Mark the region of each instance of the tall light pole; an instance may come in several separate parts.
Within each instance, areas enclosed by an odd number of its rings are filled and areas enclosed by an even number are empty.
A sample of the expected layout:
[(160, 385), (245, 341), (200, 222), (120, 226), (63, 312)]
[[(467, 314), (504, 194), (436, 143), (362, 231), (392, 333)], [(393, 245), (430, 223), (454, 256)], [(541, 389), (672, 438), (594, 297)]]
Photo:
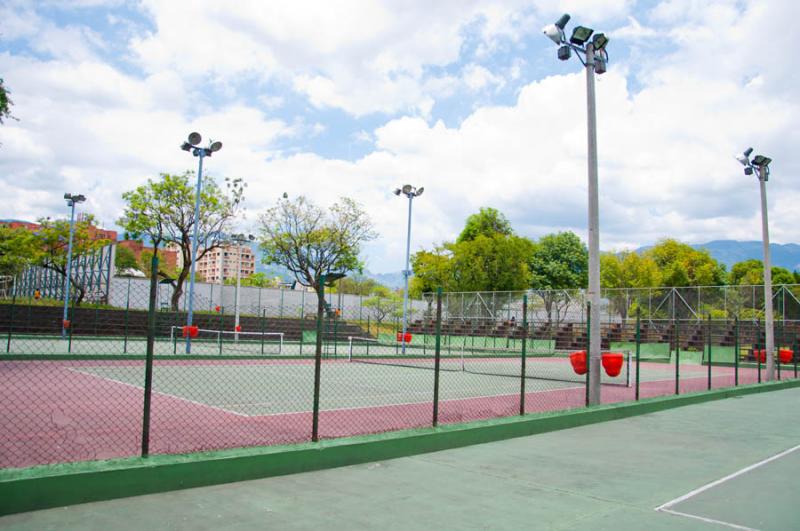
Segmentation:
[(605, 73), (608, 60), (606, 49), (608, 38), (602, 33), (594, 33), (593, 29), (581, 26), (575, 27), (568, 42), (565, 36), (564, 29), (571, 17), (565, 13), (559, 20), (543, 29), (544, 34), (559, 46), (557, 55), (560, 60), (568, 60), (574, 52), (586, 69), (588, 145), (588, 208), (589, 280), (587, 293), (591, 306), (590, 312), (589, 363), (589, 404), (599, 404), (601, 400), (600, 386), (601, 356), (599, 234), (599, 205), (595, 86), (594, 75)]
[(246, 235), (242, 234), (234, 234), (230, 237), (237, 245), (238, 256), (236, 278), (235, 301), (235, 341), (238, 341), (238, 335), (240, 323), (240, 302), (241, 260), (242, 254), (241, 249), (244, 243), (255, 241), (255, 236), (251, 234)]
[(69, 321), (69, 304), (71, 284), (71, 271), (72, 253), (74, 233), (75, 205), (85, 201), (86, 197), (81, 194), (75, 194), (65, 193), (64, 198), (67, 202), (67, 206), (71, 208), (67, 257), (66, 262), (66, 271), (63, 314), (62, 325), (62, 338), (66, 338), (67, 332), (67, 328), (70, 326)]
[(770, 172), (769, 165), (773, 160), (762, 155), (756, 155), (751, 161), (750, 156), (754, 149), (750, 147), (735, 158), (744, 166), (745, 175), (756, 175), (759, 181), (760, 191), (762, 226), (762, 241), (764, 258), (763, 262), (764, 268), (763, 273), (765, 306), (765, 323), (766, 377), (767, 382), (774, 379), (775, 372), (774, 361), (774, 324), (772, 290), (771, 265), (769, 243), (768, 216), (766, 185)]
[[(191, 327), (193, 320), (193, 306), (196, 264), (196, 259), (198, 243), (198, 227), (200, 223), (200, 204), (202, 180), (203, 159), (207, 156), (211, 156), (213, 152), (219, 151), (222, 147), (222, 143), (218, 141), (211, 142), (209, 146), (204, 148), (198, 146), (202, 140), (201, 134), (193, 131), (188, 137), (188, 141), (184, 143), (180, 146), (182, 150), (189, 152), (199, 159), (199, 163), (196, 187), (196, 192), (194, 216), (194, 222), (191, 255), (190, 280), (187, 320), (187, 326)], [(190, 355), (191, 349), (191, 333), (186, 333), (186, 353)]]
[(394, 190), (396, 196), (405, 195), (408, 199), (408, 212), (405, 268), (403, 272), (404, 281), (403, 319), (401, 340), (402, 344), (402, 353), (405, 354), (406, 350), (407, 316), (407, 311), (409, 296), (409, 278), (411, 273), (409, 268), (410, 256), (411, 220), (413, 198), (423, 195), (424, 187), (417, 188), (411, 185), (407, 184), (400, 188)]

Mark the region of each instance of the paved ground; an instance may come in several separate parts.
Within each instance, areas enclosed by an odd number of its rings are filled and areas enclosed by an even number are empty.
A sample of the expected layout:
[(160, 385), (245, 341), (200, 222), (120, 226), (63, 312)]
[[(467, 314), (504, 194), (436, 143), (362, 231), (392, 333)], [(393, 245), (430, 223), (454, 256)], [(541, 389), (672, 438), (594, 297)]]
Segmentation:
[[(649, 529), (722, 529), (726, 528), (791, 529), (800, 527), (800, 510), (794, 502), (800, 463), (800, 388), (714, 402), (548, 434), (344, 468), (41, 511), (0, 518), (3, 529), (377, 529)], [(654, 510), (667, 504), (667, 509), (687, 516)]]

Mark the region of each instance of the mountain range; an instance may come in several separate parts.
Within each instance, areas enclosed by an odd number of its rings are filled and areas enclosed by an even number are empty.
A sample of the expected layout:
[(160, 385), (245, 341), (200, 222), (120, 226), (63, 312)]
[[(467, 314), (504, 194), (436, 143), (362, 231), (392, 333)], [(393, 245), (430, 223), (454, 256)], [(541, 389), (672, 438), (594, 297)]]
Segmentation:
[[(763, 259), (762, 243), (758, 241), (715, 240), (705, 243), (691, 245), (695, 248), (708, 250), (712, 256), (730, 270), (731, 266), (738, 262), (750, 259)], [(778, 244), (774, 243), (770, 245), (771, 258), (773, 266), (783, 267), (791, 271), (800, 270), (800, 244)], [(403, 284), (403, 276), (401, 271), (382, 273), (373, 273), (365, 270), (364, 275), (392, 289), (401, 288)], [(256, 270), (264, 272), (271, 276), (278, 276), (287, 281), (293, 280), (291, 273), (283, 267), (272, 265), (266, 266), (257, 262)], [(653, 246), (645, 246), (636, 250), (641, 253)]]

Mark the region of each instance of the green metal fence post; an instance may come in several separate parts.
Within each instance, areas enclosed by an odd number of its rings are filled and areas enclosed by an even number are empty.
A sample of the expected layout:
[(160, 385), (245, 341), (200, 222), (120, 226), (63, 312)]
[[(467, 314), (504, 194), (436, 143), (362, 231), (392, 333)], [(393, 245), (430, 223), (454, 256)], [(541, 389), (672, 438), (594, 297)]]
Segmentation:
[(775, 349), (776, 352), (773, 355), (777, 354), (776, 364), (777, 368), (777, 380), (780, 381), (781, 379), (781, 365), (780, 354), (781, 346), (784, 340), (784, 324), (782, 320), (780, 328), (779, 340)]
[(131, 277), (128, 277), (127, 287), (126, 302), (126, 306), (124, 320), (124, 336), (123, 353), (127, 353), (128, 332), (129, 324), (129, 315), (130, 297)]
[(520, 390), (520, 415), (525, 415), (525, 397), (526, 391), (525, 387), (526, 383), (526, 351), (527, 347), (528, 325), (527, 320), (528, 298), (526, 293), (523, 297), (523, 313), (522, 320), (523, 336), (521, 354)]
[(10, 310), (9, 326), (8, 330), (7, 345), (6, 352), (9, 353), (10, 351), (10, 347), (12, 339), (14, 323), (15, 306), (16, 298), (16, 289), (14, 289), (14, 293), (12, 295), (12, 302)]
[(322, 348), (322, 331), (324, 315), (324, 288), (326, 277), (323, 273), (319, 280), (319, 287), (317, 317), (317, 327), (316, 336), (315, 359), (314, 388), (313, 393), (312, 424), (312, 441), (318, 442), (320, 383), (321, 362)]
[(223, 352), (223, 343), (224, 319), (225, 307), (221, 305), (220, 310), (219, 332), (218, 335), (218, 347), (219, 355), (222, 356)]
[(755, 352), (757, 352), (756, 357), (757, 361), (758, 383), (761, 383), (761, 334), (760, 319), (758, 319), (756, 327), (756, 345)]
[(709, 391), (712, 387), (712, 335), (711, 320), (711, 316), (709, 313), (707, 316), (707, 336), (708, 350), (707, 387)]
[(586, 369), (585, 388), (585, 405), (588, 407), (590, 403), (590, 360), (591, 350), (590, 346), (591, 328), (592, 325), (590, 315), (591, 317), (591, 302), (587, 300), (586, 306), (587, 310), (586, 317), (587, 315), (586, 338), (586, 352), (585, 365)]
[(437, 288), (437, 302), (435, 335), (435, 362), (434, 385), (433, 408), (433, 417), (432, 424), (435, 428), (438, 424), (439, 396), (440, 368), (441, 330), (442, 299), (442, 287)]
[(153, 363), (156, 326), (156, 299), (158, 287), (157, 276), (159, 259), (157, 250), (155, 251), (151, 260), (151, 269), (150, 288), (147, 319), (146, 355), (142, 426), (141, 453), (142, 457), (147, 457), (149, 453), (150, 431), (151, 402), (153, 375)]
[[(264, 310), (261, 310), (261, 346), (260, 344), (261, 349), (261, 353), (263, 356), (264, 352), (264, 337), (265, 327), (266, 309), (262, 309)], [(260, 305), (259, 308), (260, 310)]]
[(304, 330), (305, 322), (304, 311), (305, 307), (304, 302), (304, 294), (302, 294), (301, 297), (300, 323), (300, 336), (299, 349), (299, 353), (302, 357), (303, 352), (304, 336)]
[(793, 344), (792, 354), (794, 369), (794, 377), (797, 378), (798, 376), (798, 357), (800, 357), (798, 350), (798, 344), (797, 333), (795, 333)]
[(739, 365), (740, 353), (739, 330), (739, 319), (736, 315), (734, 322), (734, 357), (735, 379), (735, 386), (738, 386), (739, 382)]
[(635, 336), (636, 340), (635, 346), (636, 366), (635, 396), (635, 399), (638, 401), (640, 397), (640, 361), (641, 339), (641, 323), (640, 319), (641, 313), (641, 309), (637, 307), (636, 324), (636, 332)]
[(679, 386), (680, 378), (680, 320), (675, 318), (675, 331), (674, 333), (675, 339), (675, 393), (677, 396), (680, 392), (680, 384)]

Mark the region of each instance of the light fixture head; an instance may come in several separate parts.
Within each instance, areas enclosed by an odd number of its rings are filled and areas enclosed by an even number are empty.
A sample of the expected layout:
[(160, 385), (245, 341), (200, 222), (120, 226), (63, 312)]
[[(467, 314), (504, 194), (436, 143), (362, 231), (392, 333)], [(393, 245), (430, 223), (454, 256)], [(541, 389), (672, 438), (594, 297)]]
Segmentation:
[(609, 40), (605, 34), (601, 33), (596, 33), (593, 37), (592, 41), (595, 51), (599, 51), (605, 49), (606, 46)]
[(407, 184), (402, 187), (402, 193), (407, 195), (408, 194), (412, 193), (412, 189), (413, 189), (412, 185), (408, 184)]
[(753, 168), (750, 166), (748, 166), (744, 168), (744, 171), (745, 175), (752, 175), (753, 173)]
[(395, 189), (393, 193), (398, 196), (402, 193), (401, 189), (397, 188), (398, 189)]
[(195, 146), (199, 144), (202, 140), (202, 138), (200, 134), (196, 132), (191, 132), (188, 137), (188, 141), (190, 144)]
[(285, 192), (282, 194), (282, 198), (284, 199), (288, 199), (288, 194), (289, 193)]
[(740, 162), (743, 166), (747, 167), (749, 164), (749, 160), (748, 155), (744, 154), (739, 154), (735, 155), (736, 160)]
[(560, 29), (563, 30), (570, 19), (570, 15), (565, 13), (556, 21), (554, 25)]
[(72, 200), (79, 203), (82, 202), (83, 202), (87, 199), (86, 198), (84, 195), (80, 194), (72, 197)]
[(415, 195), (416, 196), (421, 196), (424, 191), (424, 187), (420, 187), (420, 188), (416, 190)]
[(599, 75), (605, 73), (607, 70), (607, 63), (605, 58), (598, 55), (595, 58), (594, 72)]
[(564, 45), (560, 47), (559, 47), (557, 55), (558, 59), (564, 61), (570, 59), (571, 55), (571, 50), (569, 46), (568, 45)]
[(554, 24), (550, 24), (543, 28), (543, 33), (551, 40), (556, 44), (560, 45), (565, 39), (563, 30)]
[(756, 155), (752, 160), (752, 165), (759, 167), (766, 167), (772, 162), (771, 158), (761, 155)]
[(578, 26), (573, 29), (572, 35), (570, 38), (570, 42), (579, 46), (583, 46), (587, 42), (591, 36), (594, 30), (583, 26)]
[(250, 235), (249, 233), (248, 238), (250, 241), (254, 241), (255, 240), (255, 236), (251, 234)]
[(180, 149), (181, 149), (188, 152), (191, 150), (192, 146), (190, 143), (186, 142), (185, 141), (182, 145), (181, 143)]
[(64, 199), (67, 200), (71, 199), (71, 194), (69, 193), (65, 193), (64, 195)]
[(210, 150), (213, 152), (218, 152), (222, 147), (222, 142), (218, 141), (214, 141), (210, 146)]

